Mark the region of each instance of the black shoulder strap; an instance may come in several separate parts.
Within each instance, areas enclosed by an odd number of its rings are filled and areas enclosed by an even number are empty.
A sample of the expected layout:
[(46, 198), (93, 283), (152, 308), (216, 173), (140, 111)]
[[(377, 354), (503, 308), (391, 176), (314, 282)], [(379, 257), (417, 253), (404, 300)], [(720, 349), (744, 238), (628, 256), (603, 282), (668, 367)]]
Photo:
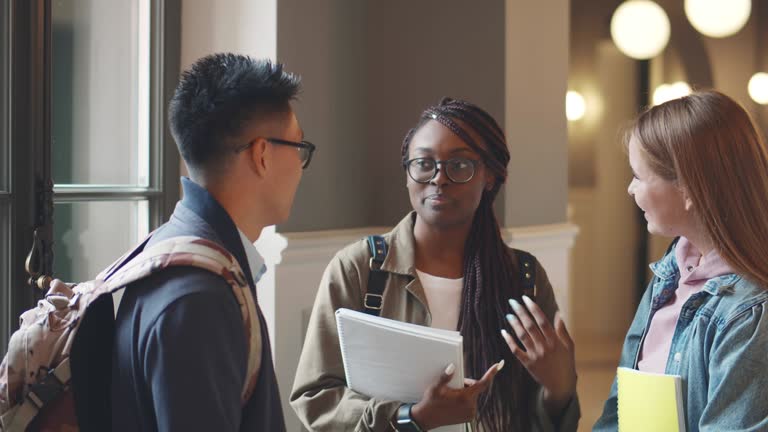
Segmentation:
[(382, 236), (368, 236), (367, 239), (369, 247), (371, 253), (369, 278), (363, 305), (364, 307), (364, 312), (371, 315), (378, 316), (382, 308), (383, 300), (383, 294), (387, 276), (387, 272), (380, 270), (381, 266), (385, 259), (388, 251), (387, 243)]
[(517, 256), (521, 275), (521, 284), (523, 289), (523, 293), (532, 299), (535, 299), (536, 292), (535, 288), (536, 270), (534, 256), (527, 252), (515, 249), (515, 252)]

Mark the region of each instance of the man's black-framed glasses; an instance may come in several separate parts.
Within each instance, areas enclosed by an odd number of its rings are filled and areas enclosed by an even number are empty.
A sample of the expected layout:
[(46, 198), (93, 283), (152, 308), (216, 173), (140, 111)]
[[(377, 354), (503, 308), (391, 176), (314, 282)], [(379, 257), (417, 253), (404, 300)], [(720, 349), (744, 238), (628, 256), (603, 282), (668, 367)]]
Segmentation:
[[(274, 144), (295, 147), (298, 151), (300, 160), (302, 164), (302, 169), (306, 169), (309, 165), (316, 147), (315, 145), (308, 141), (297, 142), (275, 138), (267, 137), (266, 140)], [(236, 149), (236, 153), (240, 153), (248, 148), (253, 144), (254, 140), (245, 145)]]
[(453, 158), (448, 160), (440, 161), (430, 157), (424, 157), (420, 158), (416, 158), (405, 161), (404, 166), (407, 171), (409, 176), (416, 182), (421, 183), (428, 183), (436, 177), (441, 165), (448, 179), (455, 183), (467, 183), (473, 178), (478, 162), (480, 161), (466, 158)]

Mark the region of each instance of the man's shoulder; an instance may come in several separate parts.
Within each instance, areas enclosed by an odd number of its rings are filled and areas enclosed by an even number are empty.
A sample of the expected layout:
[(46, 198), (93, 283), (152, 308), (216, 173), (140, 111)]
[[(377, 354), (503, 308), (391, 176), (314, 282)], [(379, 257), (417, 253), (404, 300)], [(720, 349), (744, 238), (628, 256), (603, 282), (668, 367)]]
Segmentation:
[[(153, 310), (160, 312), (172, 304), (181, 301), (190, 296), (195, 297), (202, 295), (224, 296), (236, 301), (227, 282), (219, 275), (204, 269), (191, 266), (179, 266), (167, 268), (132, 284), (125, 289), (124, 298), (134, 298), (145, 307), (149, 307), (148, 311)], [(200, 237), (221, 244), (209, 226), (203, 222), (194, 220), (194, 214), (182, 206), (177, 206), (173, 219), (157, 229), (150, 240), (148, 246), (176, 237), (189, 236)]]
[(130, 285), (126, 286), (120, 306), (120, 314), (131, 317), (147, 324), (151, 324), (167, 310), (171, 307), (183, 307), (188, 303), (198, 303), (197, 299), (202, 297), (213, 301), (218, 300), (225, 304), (231, 303), (233, 310), (237, 309), (237, 301), (230, 286), (222, 277), (204, 269), (185, 266), (168, 268)]

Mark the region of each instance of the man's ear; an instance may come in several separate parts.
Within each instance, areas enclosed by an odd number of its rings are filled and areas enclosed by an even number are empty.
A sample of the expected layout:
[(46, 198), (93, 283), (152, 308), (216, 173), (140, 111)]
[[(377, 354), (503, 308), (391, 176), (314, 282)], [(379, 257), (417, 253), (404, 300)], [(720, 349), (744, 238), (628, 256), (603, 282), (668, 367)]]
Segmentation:
[(254, 140), (252, 145), (248, 149), (250, 160), (250, 166), (259, 177), (265, 177), (268, 169), (271, 165), (272, 159), (272, 147), (265, 138), (259, 137)]

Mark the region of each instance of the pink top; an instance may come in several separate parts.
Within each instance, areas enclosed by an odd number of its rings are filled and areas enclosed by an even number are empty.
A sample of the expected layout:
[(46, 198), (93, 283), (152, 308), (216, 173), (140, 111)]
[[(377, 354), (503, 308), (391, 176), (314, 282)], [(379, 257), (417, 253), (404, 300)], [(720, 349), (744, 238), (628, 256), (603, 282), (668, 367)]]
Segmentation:
[(439, 277), (422, 272), (416, 268), (416, 271), (427, 298), (428, 307), (431, 315), (431, 327), (449, 330), (457, 330), (463, 284), (463, 278), (453, 279)]
[(682, 307), (691, 295), (701, 290), (706, 282), (710, 279), (724, 274), (733, 273), (730, 267), (714, 249), (708, 253), (703, 264), (699, 265), (701, 255), (694, 245), (684, 237), (681, 237), (676, 246), (675, 255), (680, 271), (680, 277), (679, 284), (670, 301), (662, 307), (654, 314), (642, 347), (638, 370), (648, 372), (665, 373), (668, 358), (672, 340), (676, 326)]

